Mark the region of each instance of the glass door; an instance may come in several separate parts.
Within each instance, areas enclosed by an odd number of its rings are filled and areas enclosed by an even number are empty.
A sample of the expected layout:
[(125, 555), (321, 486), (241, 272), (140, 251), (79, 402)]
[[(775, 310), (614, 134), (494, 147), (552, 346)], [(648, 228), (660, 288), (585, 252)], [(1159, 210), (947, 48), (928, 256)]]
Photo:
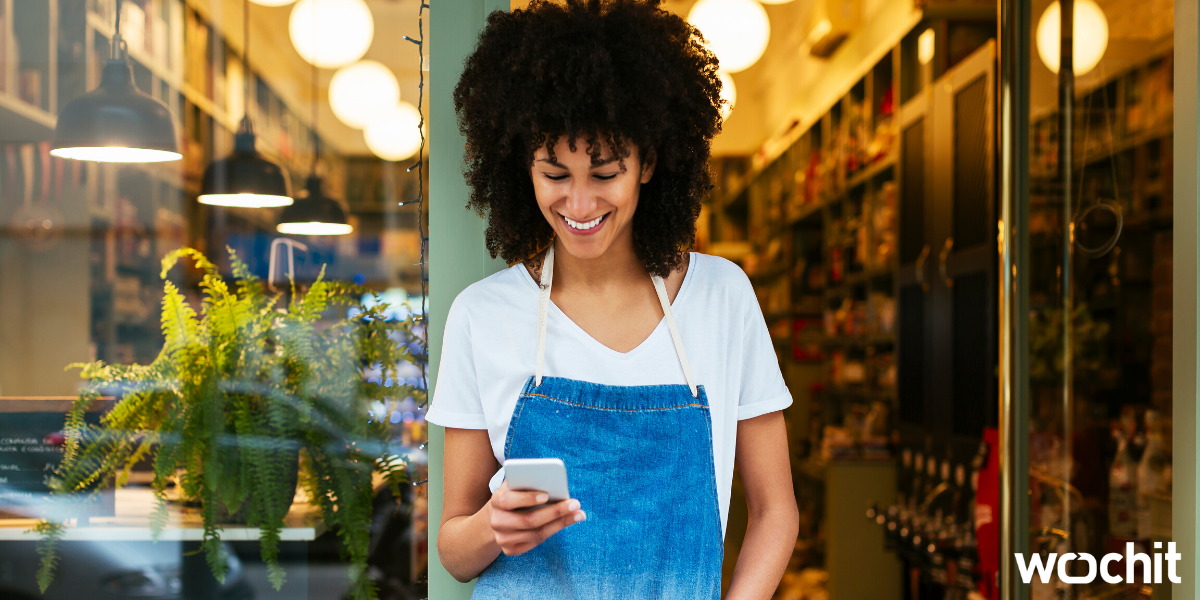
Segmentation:
[[(1004, 42), (1025, 45), (1003, 53), (1010, 66), (1006, 91), (1018, 97), (1027, 89), (1027, 108), (1011, 97), (1005, 115), (1013, 129), (1028, 128), (1008, 135), (1003, 180), (1013, 201), (1004, 212), (1006, 299), (1004, 389), (1009, 466), (1006, 483), (1015, 501), (1006, 521), (1013, 530), (1007, 550), (1018, 554), (1016, 572), (1009, 572), (1005, 597), (1060, 598), (1170, 598), (1170, 574), (1178, 572), (1168, 553), (1172, 535), (1172, 445), (1174, 406), (1172, 387), (1174, 210), (1173, 191), (1174, 79), (1174, 7), (1171, 0), (1033, 0), (1030, 6), (1003, 10), (1009, 29)], [(1079, 556), (1063, 568), (1050, 563), (1070, 553)], [(1046, 577), (1030, 570), (1037, 560), (1046, 567)], [(1018, 498), (1026, 477), (1028, 496)]]

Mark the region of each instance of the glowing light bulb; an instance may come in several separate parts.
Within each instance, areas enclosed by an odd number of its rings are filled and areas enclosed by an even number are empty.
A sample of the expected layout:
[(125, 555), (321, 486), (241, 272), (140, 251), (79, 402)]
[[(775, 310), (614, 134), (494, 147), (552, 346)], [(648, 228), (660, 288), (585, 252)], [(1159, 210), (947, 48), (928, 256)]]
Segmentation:
[(393, 161), (404, 160), (414, 155), (420, 149), (421, 133), (417, 130), (421, 117), (415, 106), (407, 102), (401, 101), (385, 114), (368, 124), (364, 130), (364, 139), (369, 149), (377, 156), (385, 160)]
[(329, 93), (330, 106), (333, 112), (343, 123), (354, 128), (361, 129), (396, 105), (400, 99), (400, 89), (396, 78), (390, 69), (378, 62), (371, 60), (363, 60), (336, 71), (330, 82)]
[(160, 150), (122, 147), (70, 147), (53, 149), (50, 154), (57, 157), (68, 159), (102, 162), (127, 163), (149, 163), (179, 160), (183, 157), (180, 153)]
[(313, 222), (301, 222), (299, 223), (281, 223), (277, 225), (277, 232), (290, 235), (346, 235), (353, 232), (353, 226), (348, 224)]
[(292, 43), (299, 54), (305, 60), (322, 68), (336, 68), (356, 62), (365, 54), (372, 41), (374, 29), (371, 12), (363, 0), (299, 0), (292, 10), (289, 20), (289, 31)]
[[(1072, 51), (1073, 69), (1076, 76), (1084, 75), (1096, 67), (1101, 60), (1107, 48), (1109, 33), (1107, 20), (1101, 8), (1092, 0), (1075, 0), (1074, 7)], [(1060, 68), (1061, 32), (1061, 4), (1056, 0), (1047, 7), (1039, 21), (1036, 32), (1036, 43), (1039, 56), (1047, 68), (1057, 74)]]
[(709, 47), (718, 58), (721, 70), (730, 73), (742, 71), (754, 64), (762, 55), (768, 43), (770, 26), (766, 12), (759, 3), (752, 0), (699, 0), (690, 10), (687, 20), (700, 30)]
[(235, 194), (206, 194), (198, 196), (197, 201), (203, 204), (217, 206), (251, 208), (262, 208), (288, 206), (293, 203), (294, 199), (285, 196), (245, 193), (237, 193)]

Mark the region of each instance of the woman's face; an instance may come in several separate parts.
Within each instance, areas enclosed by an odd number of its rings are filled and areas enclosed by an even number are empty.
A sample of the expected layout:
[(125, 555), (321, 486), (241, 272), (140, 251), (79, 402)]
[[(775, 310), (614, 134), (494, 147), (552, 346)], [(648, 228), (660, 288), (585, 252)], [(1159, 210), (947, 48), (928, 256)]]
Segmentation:
[(531, 174), (535, 196), (542, 213), (554, 229), (561, 249), (580, 259), (593, 259), (604, 255), (614, 243), (632, 244), (631, 222), (638, 203), (640, 185), (649, 181), (653, 172), (653, 161), (643, 166), (638, 148), (630, 143), (631, 153), (625, 160), (623, 169), (606, 144), (602, 149), (600, 164), (593, 166), (584, 140), (576, 139), (576, 151), (571, 151), (567, 140), (561, 137), (554, 148), (555, 160), (551, 162), (548, 150), (544, 146), (535, 153)]

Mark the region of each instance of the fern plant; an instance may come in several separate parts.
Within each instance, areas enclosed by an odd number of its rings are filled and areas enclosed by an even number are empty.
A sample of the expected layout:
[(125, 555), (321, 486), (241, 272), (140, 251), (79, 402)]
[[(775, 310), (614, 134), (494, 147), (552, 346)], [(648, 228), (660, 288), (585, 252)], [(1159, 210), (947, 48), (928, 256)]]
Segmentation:
[[(183, 247), (162, 260), (162, 279), (181, 258), (191, 259), (203, 274), (201, 313), (197, 314), (174, 284), (165, 280), (161, 322), (165, 342), (162, 351), (150, 365), (75, 364), (88, 383), (66, 416), (64, 457), (50, 481), (51, 492), (67, 496), (67, 511), (56, 519), (39, 521), (41, 563), (37, 578), (43, 592), (51, 584), (66, 523), (97, 497), (100, 487), (126, 484), (131, 468), (140, 461), (151, 460), (156, 504), (150, 520), (155, 540), (167, 523), (167, 490), (177, 480), (179, 496), (198, 505), (203, 525), (202, 546), (213, 575), (223, 582), (227, 563), (220, 537), (222, 522), (240, 514), (247, 525), (260, 528), (260, 548), (273, 588), (280, 589), (286, 577), (278, 562), (280, 534), (298, 484), (330, 527), (336, 530), (351, 564), (352, 599), (375, 599), (374, 583), (366, 576), (374, 474), (379, 472), (399, 498), (399, 485), (407, 480), (406, 463), (387, 454), (388, 414), (368, 418), (369, 409), (410, 396), (423, 403), (425, 390), (400, 383), (399, 363), (415, 361), (404, 342), (411, 338), (415, 318), (388, 320), (384, 304), (363, 305), (364, 288), (324, 280), (324, 273), (303, 293), (292, 287), (291, 300), (281, 307), (282, 293), (270, 293), (229, 248), (235, 283), (230, 286), (201, 252)], [(84, 423), (85, 408), (105, 390), (121, 389), (121, 398), (96, 426)], [(351, 316), (323, 325), (320, 317), (335, 306)], [(366, 378), (366, 370), (380, 369), (377, 377)]]

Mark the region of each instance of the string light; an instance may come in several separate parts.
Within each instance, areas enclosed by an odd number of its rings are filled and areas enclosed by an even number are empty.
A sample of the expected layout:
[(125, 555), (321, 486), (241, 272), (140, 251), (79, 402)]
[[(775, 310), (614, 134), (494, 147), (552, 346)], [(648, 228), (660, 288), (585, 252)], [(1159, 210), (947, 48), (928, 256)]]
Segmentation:
[(419, 61), (419, 76), (417, 109), (418, 121), (416, 125), (420, 141), (416, 155), (417, 159), (415, 163), (407, 168), (406, 172), (417, 170), (418, 189), (416, 198), (399, 202), (399, 207), (416, 203), (417, 215), (417, 227), (420, 244), (421, 307), (420, 320), (422, 327), (421, 342), (425, 360), (420, 363), (422, 386), (425, 392), (422, 408), (427, 407), (429, 402), (428, 378), (427, 374), (428, 350), (428, 335), (427, 294), (428, 280), (426, 255), (428, 242), (423, 218), (424, 208), (424, 191), (423, 184), (424, 164), (422, 159), (426, 142), (423, 112), (425, 57), (424, 53), (423, 14), (424, 10), (429, 8), (429, 4), (422, 0), (418, 13), (418, 38), (412, 38), (406, 35), (402, 38), (415, 45), (417, 50)]

